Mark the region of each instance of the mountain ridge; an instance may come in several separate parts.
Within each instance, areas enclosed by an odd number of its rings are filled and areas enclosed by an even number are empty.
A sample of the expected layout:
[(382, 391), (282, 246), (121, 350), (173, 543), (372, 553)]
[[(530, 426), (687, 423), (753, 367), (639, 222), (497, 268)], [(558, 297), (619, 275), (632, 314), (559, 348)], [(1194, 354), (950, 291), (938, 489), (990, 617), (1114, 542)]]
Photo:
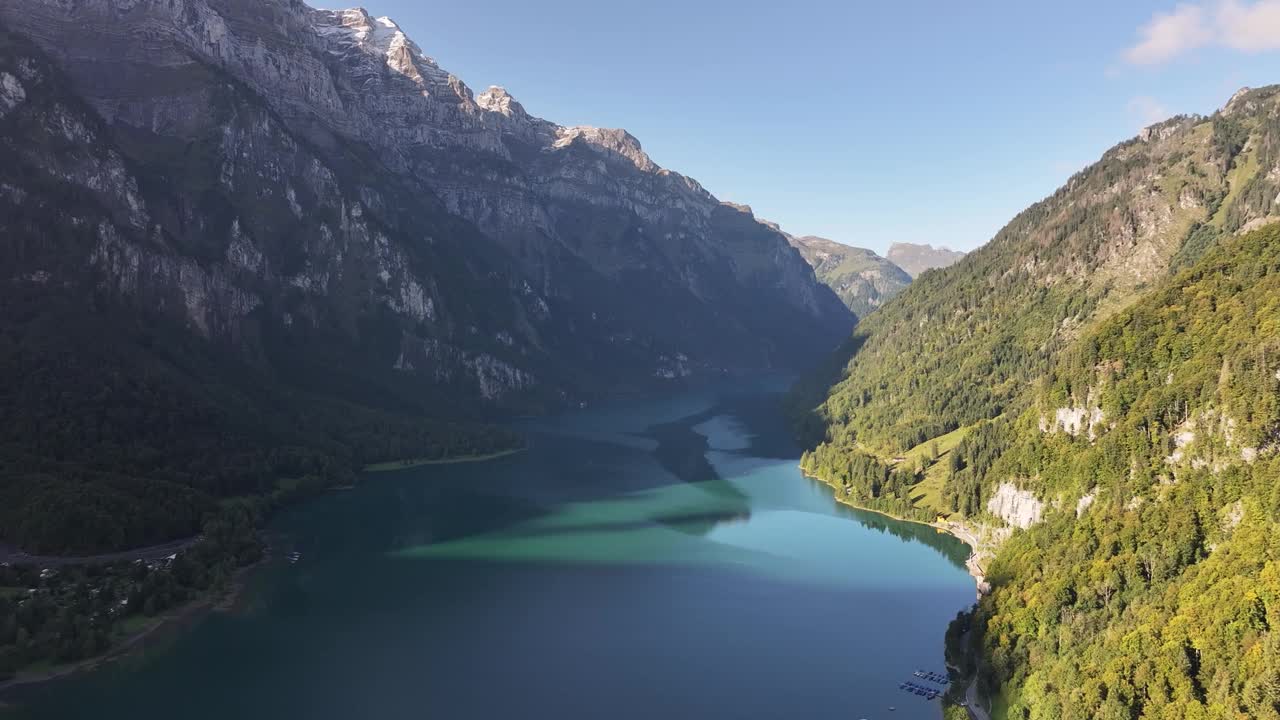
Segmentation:
[(896, 264), (871, 250), (812, 235), (799, 237), (783, 232), (787, 239), (814, 269), (816, 278), (834, 290), (847, 307), (859, 318), (866, 316), (896, 295), (911, 282), (911, 276)]
[(925, 271), (946, 267), (957, 262), (964, 257), (965, 253), (940, 246), (936, 248), (929, 244), (918, 244), (902, 242), (893, 242), (886, 253), (886, 258), (900, 267), (914, 279)]
[[(1, 16), (61, 57), (84, 96), (113, 126), (144, 133), (157, 126), (181, 137), (200, 89), (138, 102), (134, 86), (107, 68), (142, 67), (165, 77), (213, 66), (247, 84), (280, 118), (282, 132), (303, 138), (320, 162), (333, 162), (328, 150), (356, 140), (374, 151), (365, 161), (383, 165), (410, 186), (420, 186), (439, 198), (440, 210), (468, 222), (498, 245), (520, 320), (501, 330), (524, 355), (576, 339), (545, 337), (544, 324), (557, 296), (602, 295), (612, 276), (633, 271), (640, 256), (657, 259), (672, 280), (658, 280), (656, 266), (636, 289), (657, 283), (687, 297), (686, 312), (721, 301), (750, 305), (764, 287), (776, 305), (736, 316), (735, 325), (775, 313), (790, 313), (829, 339), (816, 342), (792, 332), (793, 343), (755, 343), (756, 358), (744, 358), (743, 366), (773, 366), (796, 347), (812, 352), (833, 340), (844, 320), (833, 302), (768, 233), (738, 222), (694, 180), (655, 165), (627, 131), (563, 126), (532, 117), (507, 92), (492, 88), (476, 98), (463, 82), (434, 63), (391, 19), (372, 17), (366, 10), (315, 10), (299, 2), (218, 0), (177, 3), (91, 0), (71, 11), (59, 5), (17, 3)], [(654, 322), (617, 305), (592, 312), (603, 336), (638, 335), (630, 343), (667, 346), (622, 349), (613, 341), (595, 351), (613, 352), (655, 358), (650, 374), (666, 375), (677, 354), (691, 358), (686, 368), (719, 372), (730, 358), (694, 332)], [(391, 305), (416, 322), (442, 317), (449, 305), (438, 291), (406, 274)], [(554, 388), (559, 381), (500, 348), (488, 353)], [(353, 207), (366, 215), (380, 201), (374, 186), (366, 183)], [(406, 336), (403, 362), (420, 368), (425, 359), (418, 340)], [(583, 283), (566, 266), (584, 266), (594, 277)], [(442, 328), (451, 345), (459, 344), (458, 328)], [(261, 248), (246, 247), (234, 257), (252, 259)], [(745, 339), (752, 331), (731, 325), (723, 329)], [(587, 216), (604, 219), (603, 227), (581, 222)], [(255, 243), (252, 233), (242, 231), (241, 244)], [(87, 19), (99, 30), (86, 35)]]

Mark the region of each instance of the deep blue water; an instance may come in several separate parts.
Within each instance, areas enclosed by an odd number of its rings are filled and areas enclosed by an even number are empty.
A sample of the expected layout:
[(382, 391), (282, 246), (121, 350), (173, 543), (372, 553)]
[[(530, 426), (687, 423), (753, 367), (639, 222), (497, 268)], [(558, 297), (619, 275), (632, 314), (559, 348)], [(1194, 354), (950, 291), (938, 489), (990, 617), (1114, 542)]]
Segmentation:
[[(967, 548), (934, 530), (840, 507), (825, 486), (804, 478), (776, 405), (776, 387), (750, 385), (612, 405), (525, 424), (533, 446), (523, 453), (484, 463), (431, 466), (373, 475), (354, 491), (336, 492), (286, 512), (270, 527), (274, 559), (253, 575), (243, 611), (211, 614), (162, 645), (115, 667), (29, 690), (17, 697), (21, 715), (37, 718), (389, 718), (940, 718), (940, 706), (896, 689), (917, 668), (943, 670), (943, 635), (948, 621), (974, 599), (973, 583), (962, 567)], [(294, 549), (303, 554), (295, 565), (284, 559)]]

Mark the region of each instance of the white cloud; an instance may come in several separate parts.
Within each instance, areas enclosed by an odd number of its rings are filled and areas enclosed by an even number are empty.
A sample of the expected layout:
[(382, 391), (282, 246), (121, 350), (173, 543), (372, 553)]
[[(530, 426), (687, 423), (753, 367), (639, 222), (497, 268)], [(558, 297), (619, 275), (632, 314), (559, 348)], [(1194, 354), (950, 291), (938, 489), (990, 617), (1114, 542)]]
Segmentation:
[(1251, 5), (1243, 4), (1235, 0), (1227, 0), (1219, 5), (1216, 18), (1221, 42), (1228, 47), (1245, 52), (1261, 52), (1280, 49), (1280, 0), (1259, 0)]
[(1153, 97), (1147, 96), (1139, 96), (1131, 99), (1127, 105), (1128, 112), (1138, 120), (1141, 127), (1146, 127), (1170, 118), (1171, 114), (1165, 106)]
[(1206, 13), (1202, 7), (1195, 5), (1179, 5), (1172, 13), (1156, 14), (1149, 23), (1140, 29), (1141, 41), (1126, 51), (1125, 56), (1130, 63), (1147, 65), (1165, 62), (1182, 53), (1208, 44), (1212, 39), (1212, 34), (1207, 27)]
[(1238, 0), (1220, 0), (1212, 3), (1180, 4), (1170, 13), (1158, 13), (1139, 30), (1139, 42), (1125, 51), (1124, 56), (1128, 62), (1140, 65), (1158, 65), (1193, 50), (1208, 46), (1223, 47), (1250, 53), (1280, 50), (1280, 0), (1255, 0), (1249, 3)]

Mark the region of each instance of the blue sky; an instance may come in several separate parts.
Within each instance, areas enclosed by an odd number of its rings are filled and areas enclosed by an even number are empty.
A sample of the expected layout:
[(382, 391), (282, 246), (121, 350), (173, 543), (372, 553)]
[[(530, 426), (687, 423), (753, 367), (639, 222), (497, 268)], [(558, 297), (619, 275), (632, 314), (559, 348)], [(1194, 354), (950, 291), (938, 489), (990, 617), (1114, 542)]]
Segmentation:
[(1280, 0), (1203, 0), (1199, 2), (1079, 1), (1066, 3), (789, 0), (785, 2), (658, 0), (626, 4), (583, 0), (531, 3), (524, 0), (365, 0), (370, 14), (391, 16), (428, 54), (478, 92), (492, 84), (503, 85), (532, 113), (560, 123), (627, 128), (657, 162), (696, 178), (721, 199), (750, 204), (758, 214), (797, 234), (816, 234), (883, 252), (893, 241), (928, 242), (968, 250), (986, 241), (1018, 211), (1055, 190), (1074, 172), (1155, 119), (1178, 113), (1211, 113), (1239, 88), (1280, 82)]

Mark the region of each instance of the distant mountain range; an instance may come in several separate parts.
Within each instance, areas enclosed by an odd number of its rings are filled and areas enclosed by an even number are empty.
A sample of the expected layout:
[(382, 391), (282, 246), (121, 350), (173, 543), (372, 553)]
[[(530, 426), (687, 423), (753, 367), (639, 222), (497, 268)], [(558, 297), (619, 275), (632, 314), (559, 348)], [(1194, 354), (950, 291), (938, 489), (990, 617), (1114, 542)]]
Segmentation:
[(896, 264), (867, 249), (854, 247), (816, 236), (797, 237), (787, 234), (787, 239), (814, 269), (817, 279), (832, 288), (849, 309), (860, 318), (876, 309), (911, 283), (911, 276)]
[(898, 243), (891, 244), (886, 257), (896, 265), (904, 270), (913, 279), (928, 270), (950, 266), (964, 257), (965, 253), (942, 247), (935, 248), (928, 244)]
[[(852, 246), (818, 236), (795, 236), (782, 229), (778, 223), (761, 219), (761, 223), (781, 233), (812, 267), (818, 280), (833, 289), (844, 304), (860, 319), (897, 294), (923, 271), (949, 266), (964, 257), (964, 253), (943, 248), (907, 243), (895, 243), (890, 246), (888, 259), (871, 250)], [(745, 213), (752, 214), (750, 206), (732, 204)]]

